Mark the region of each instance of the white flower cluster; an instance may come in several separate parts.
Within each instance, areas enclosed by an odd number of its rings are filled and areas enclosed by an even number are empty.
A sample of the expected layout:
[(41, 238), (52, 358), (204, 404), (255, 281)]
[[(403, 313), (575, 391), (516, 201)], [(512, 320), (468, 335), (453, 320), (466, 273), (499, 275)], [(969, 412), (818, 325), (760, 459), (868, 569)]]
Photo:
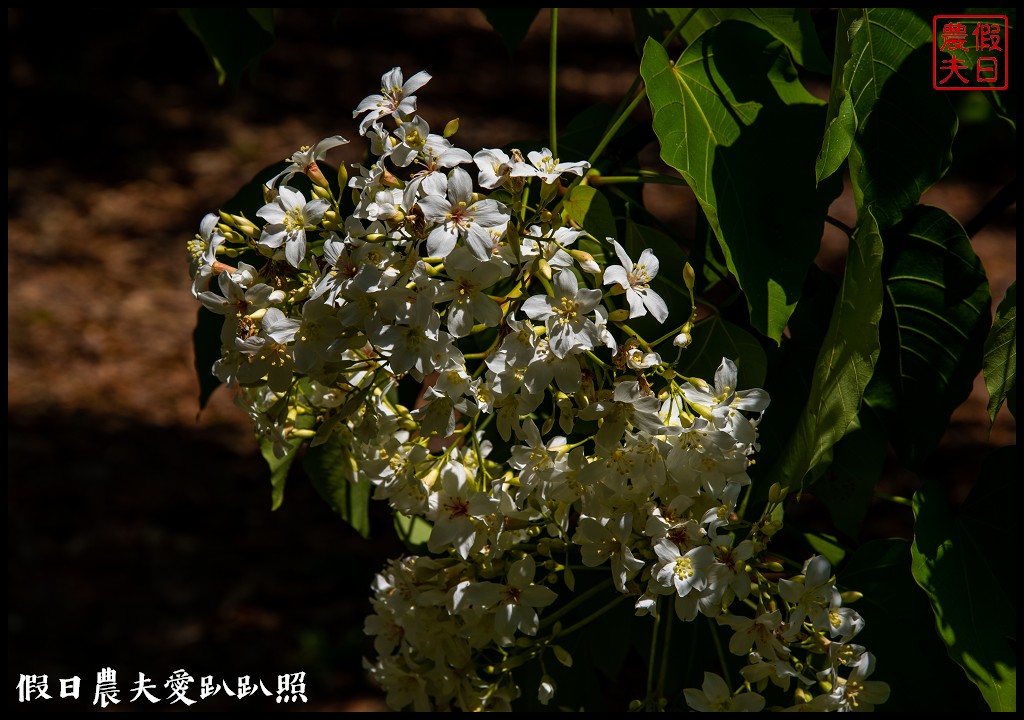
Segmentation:
[[(885, 684), (864, 680), (874, 667), (871, 654), (849, 642), (864, 624), (857, 613), (843, 606), (826, 559), (814, 556), (796, 578), (781, 579), (765, 550), (779, 523), (770, 520), (779, 492), (758, 522), (744, 523), (739, 512), (760, 418), (770, 400), (762, 390), (738, 390), (736, 365), (723, 357), (713, 383), (677, 375), (654, 348), (662, 341), (685, 348), (692, 317), (655, 344), (644, 341), (626, 323), (647, 314), (664, 323), (670, 308), (651, 285), (660, 268), (652, 251), (643, 249), (636, 264), (614, 238), (594, 238), (572, 224), (562, 209), (563, 179), (585, 183), (586, 162), (561, 163), (546, 149), (526, 154), (487, 148), (472, 155), (431, 130), (416, 112), (415, 92), (431, 78), (421, 71), (406, 81), (398, 67), (383, 75), (381, 92), (364, 99), (354, 112), (377, 160), (346, 179), (352, 195), (350, 211), (317, 165), (329, 150), (347, 142), (338, 135), (298, 151), (265, 188), (266, 203), (252, 220), (233, 214), (207, 215), (190, 247), (194, 294), (207, 309), (224, 317), (216, 377), (235, 388), (257, 431), (282, 457), (301, 441), (338, 445), (351, 483), (369, 483), (397, 514), (429, 523), (426, 548), (433, 556), (396, 559), (377, 577), (367, 630), (379, 657), (366, 665), (396, 709), (507, 709), (520, 692), (513, 669), (550, 651), (564, 665), (572, 660), (555, 642), (565, 630), (540, 612), (572, 598), (576, 573), (607, 567), (614, 598), (631, 597), (638, 615), (656, 614), (670, 603), (684, 622), (703, 614), (734, 630), (729, 650), (748, 659), (742, 690), (731, 694), (720, 677), (709, 674), (702, 690), (686, 689), (686, 701), (696, 709), (760, 709), (768, 682), (787, 690), (795, 677), (800, 709), (862, 709), (885, 699)], [(544, 703), (555, 693), (554, 682), (546, 673), (538, 693)], [(308, 195), (290, 183), (298, 175), (309, 179)]]

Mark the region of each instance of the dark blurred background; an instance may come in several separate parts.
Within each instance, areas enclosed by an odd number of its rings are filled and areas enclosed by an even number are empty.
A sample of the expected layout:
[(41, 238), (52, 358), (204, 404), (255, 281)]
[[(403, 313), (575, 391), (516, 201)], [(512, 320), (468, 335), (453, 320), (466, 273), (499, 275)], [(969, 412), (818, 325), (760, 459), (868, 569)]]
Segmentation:
[[(435, 79), (418, 93), (420, 111), (435, 131), (459, 116), (458, 143), (469, 149), (547, 136), (547, 15), (540, 16), (511, 58), (480, 12), (470, 9), (276, 10), (276, 42), (237, 91), (218, 84), (210, 58), (173, 9), (8, 8), (8, 427), (8, 705), (23, 710), (90, 710), (97, 671), (116, 668), (122, 703), (112, 710), (138, 710), (130, 688), (142, 671), (166, 699), (165, 678), (181, 667), (197, 679), (206, 674), (233, 685), (246, 674), (275, 692), (278, 674), (307, 672), (307, 710), (381, 710), (380, 693), (365, 680), (360, 658), (371, 650), (362, 631), (373, 574), (401, 549), (389, 534), (387, 514), (375, 509), (373, 542), (365, 542), (336, 517), (301, 477), (293, 474), (281, 509), (271, 513), (268, 475), (244, 416), (221, 388), (199, 416), (190, 337), (198, 306), (190, 295), (185, 246), (205, 213), (216, 209), (260, 170), (325, 136), (341, 133), (351, 141), (330, 160), (359, 161), (364, 150), (350, 111), (397, 64), (409, 75), (425, 68)], [(633, 80), (637, 66), (628, 11), (585, 8), (560, 13), (559, 108), (562, 121), (597, 101), (616, 104)], [(1005, 410), (990, 437), (981, 380), (973, 397), (958, 413), (929, 471), (958, 483), (992, 447), (1015, 442), (1015, 426)], [(1014, 158), (1003, 153), (982, 166), (961, 166), (924, 198), (968, 222), (1014, 174)], [(974, 238), (998, 301), (1015, 277), (1015, 204)], [(687, 241), (693, 234), (694, 203), (686, 188), (646, 190), (648, 203)], [(270, 698), (228, 699), (223, 692), (192, 707), (197, 710), (281, 710)], [(18, 705), (19, 676), (47, 674), (52, 699)], [(870, 533), (909, 534), (908, 513), (896, 513)], [(60, 700), (60, 678), (82, 677), (80, 700)], [(839, 238), (826, 234), (821, 262), (832, 262), (843, 250)], [(852, 223), (853, 207), (849, 191), (833, 207), (834, 216)], [(893, 473), (890, 487), (911, 493), (921, 479)], [(827, 78), (808, 79), (817, 92), (827, 89)], [(165, 699), (152, 710), (179, 710)]]

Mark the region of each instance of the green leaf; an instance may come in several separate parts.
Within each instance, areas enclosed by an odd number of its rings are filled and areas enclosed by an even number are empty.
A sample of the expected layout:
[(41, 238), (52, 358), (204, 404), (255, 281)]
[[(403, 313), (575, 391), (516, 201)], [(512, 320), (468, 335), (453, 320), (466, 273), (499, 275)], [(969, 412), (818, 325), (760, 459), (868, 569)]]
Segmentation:
[(842, 562), (846, 555), (846, 550), (839, 544), (838, 540), (835, 536), (818, 532), (809, 532), (804, 534), (804, 538), (814, 552), (825, 557), (833, 567), (838, 565)]
[[(852, 642), (864, 646), (877, 657), (876, 670), (869, 679), (887, 682), (891, 689), (890, 699), (878, 709), (888, 712), (971, 712), (985, 709), (985, 705), (976, 687), (967, 680), (958, 666), (946, 657), (944, 645), (935, 631), (934, 621), (927, 595), (915, 582), (911, 572), (910, 540), (894, 539), (870, 540), (850, 555), (845, 565), (837, 574), (837, 586), (842, 590), (856, 590), (864, 596), (850, 606), (864, 618), (865, 626)], [(927, 669), (928, 683), (943, 691), (921, 693), (920, 688), (923, 667)]]
[(844, 70), (843, 83), (853, 102), (857, 131), (850, 153), (850, 173), (857, 206), (870, 208), (880, 228), (885, 229), (899, 221), (904, 211), (914, 206), (924, 191), (946, 173), (952, 158), (952, 143), (957, 127), (956, 114), (945, 93), (934, 91), (929, 80), (932, 70), (932, 40), (931, 15), (926, 19), (905, 8), (874, 8), (863, 10), (860, 18), (854, 20), (850, 59)]
[(806, 273), (818, 251), (826, 209), (839, 190), (838, 181), (817, 188), (813, 163), (819, 149), (817, 137), (824, 120), (824, 106), (804, 89), (785, 49), (763, 30), (742, 22), (726, 22), (703, 33), (674, 64), (660, 45), (649, 39), (644, 49), (641, 71), (652, 107), (654, 129), (660, 143), (662, 160), (681, 173), (695, 194), (725, 253), (727, 264), (747, 298), (753, 327), (778, 342), (798, 299)]
[[(707, 30), (728, 20), (735, 20), (748, 23), (766, 31), (786, 46), (797, 64), (817, 73), (829, 73), (830, 66), (819, 41), (814, 22), (808, 8), (701, 8), (685, 23), (680, 34), (690, 44)], [(657, 8), (667, 14), (673, 26), (692, 12), (690, 8)]]
[(856, 128), (856, 115), (852, 99), (847, 89), (844, 79), (845, 68), (850, 58), (852, 37), (860, 26), (860, 10), (853, 8), (839, 8), (836, 31), (836, 47), (833, 65), (825, 134), (821, 150), (818, 156), (815, 169), (818, 182), (832, 175), (848, 157), (853, 141)]
[[(1015, 95), (1009, 88), (1005, 91), (994, 91), (990, 93), (986, 93), (990, 98), (996, 110), (997, 115), (1008, 123), (1015, 133), (1016, 128)], [(1010, 88), (1015, 87), (1011, 84)]]
[(765, 347), (768, 364), (764, 388), (771, 398), (770, 411), (765, 414), (759, 426), (759, 440), (761, 448), (757, 455), (757, 461), (749, 470), (753, 481), (751, 500), (766, 501), (768, 488), (776, 479), (776, 468), (793, 436), (793, 430), (802, 420), (817, 370), (818, 356), (825, 341), (839, 289), (840, 279), (813, 265), (803, 288), (801, 299), (788, 324), (789, 337), (781, 347)]
[(432, 523), (418, 516), (407, 516), (398, 512), (393, 512), (393, 518), (394, 524), (399, 537), (410, 552), (427, 552), (426, 545), (432, 531)]
[(301, 444), (300, 442), (293, 442), (288, 444), (286, 452), (281, 458), (274, 453), (273, 445), (271, 441), (261, 437), (259, 441), (260, 451), (270, 470), (272, 490), (272, 499), (271, 510), (277, 510), (283, 502), (284, 491), (290, 468), (296, 456), (297, 451)]
[(982, 368), (983, 348), (991, 322), (991, 303), (985, 271), (961, 225), (942, 209), (917, 205), (900, 224), (884, 233), (886, 256), (884, 271), (887, 307), (883, 333), (893, 341), (884, 343), (877, 376), (868, 392), (869, 403), (881, 412), (890, 429), (890, 441), (901, 459), (911, 467), (917, 467), (937, 445), (945, 431), (953, 411), (971, 394), (974, 379)]
[(859, 412), (865, 388), (872, 375), (879, 353), (878, 326), (882, 310), (882, 284), (881, 280), (882, 240), (872, 215), (866, 212), (850, 243), (850, 252), (828, 330), (818, 355), (817, 366), (805, 412), (801, 415), (776, 469), (776, 480), (785, 488), (801, 487), (805, 476), (814, 469), (848, 430)]
[(576, 185), (566, 196), (563, 206), (563, 216), (585, 230), (596, 239), (602, 242), (608, 237), (617, 238), (618, 235), (614, 217), (607, 199), (599, 191), (588, 185)]
[(346, 447), (339, 441), (328, 442), (307, 448), (302, 465), (316, 490), (331, 507), (336, 512), (364, 538), (368, 538), (370, 533), (370, 523), (368, 509), (373, 487), (368, 481), (358, 482), (354, 460)]
[(244, 72), (252, 66), (261, 55), (272, 47), (275, 41), (272, 8), (178, 8), (179, 15), (192, 32), (200, 39), (209, 54), (217, 72), (219, 84), (223, 84), (229, 79), (236, 90), (239, 86)]
[(739, 326), (715, 315), (695, 325), (691, 333), (692, 343), (684, 351), (677, 370), (684, 375), (709, 380), (713, 378), (723, 358), (727, 357), (736, 363), (738, 372), (738, 389), (761, 388), (765, 380), (767, 364), (765, 352), (755, 337)]
[(1009, 394), (1015, 393), (1016, 345), (1016, 281), (1009, 286), (1004, 298), (997, 308), (995, 320), (985, 343), (984, 354), (984, 378), (990, 397), (988, 408), (990, 420), (990, 426), (994, 424), (999, 410)]
[(225, 318), (201, 306), (198, 311), (197, 322), (193, 332), (194, 364), (199, 383), (199, 410), (204, 409), (213, 392), (220, 386), (221, 382), (214, 374), (212, 369), (215, 362), (221, 358), (221, 331)]
[(538, 14), (541, 8), (479, 8), (505, 45), (510, 57), (512, 56), (520, 43), (526, 35)]
[(1015, 592), (1016, 569), (1015, 500), (1016, 448), (1012, 446), (994, 452), (983, 466), (980, 477), (961, 507), (954, 511), (949, 506), (943, 489), (935, 480), (929, 481), (914, 495), (915, 537), (912, 549), (914, 578), (929, 596), (939, 634), (945, 643), (949, 654), (964, 670), (971, 681), (977, 685), (992, 711), (1016, 711), (1016, 652), (1010, 640), (1015, 640), (1017, 610)]
[(835, 527), (852, 539), (856, 539), (873, 497), (875, 485), (881, 476), (887, 449), (885, 429), (877, 415), (867, 404), (863, 404), (857, 417), (841, 440), (832, 448), (831, 472), (814, 484), (814, 493), (827, 507)]

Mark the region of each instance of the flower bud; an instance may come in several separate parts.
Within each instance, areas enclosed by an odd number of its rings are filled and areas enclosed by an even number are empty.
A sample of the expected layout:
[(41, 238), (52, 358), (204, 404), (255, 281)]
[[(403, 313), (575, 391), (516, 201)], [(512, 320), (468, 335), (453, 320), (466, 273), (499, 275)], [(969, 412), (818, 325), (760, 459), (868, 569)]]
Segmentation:
[(579, 263), (582, 270), (592, 274), (600, 275), (602, 271), (600, 267), (590, 253), (577, 248), (569, 249), (570, 255)]
[(550, 281), (552, 277), (552, 273), (550, 265), (548, 263), (544, 258), (540, 258), (537, 263), (538, 270), (538, 274), (545, 279)]
[(849, 604), (855, 602), (863, 597), (863, 593), (856, 591), (846, 591), (841, 593), (841, 598), (844, 604)]
[(609, 312), (608, 319), (613, 322), (622, 322), (629, 319), (629, 311), (626, 309), (616, 309)]
[(444, 129), (443, 133), (443, 137), (447, 139), (456, 134), (459, 129), (460, 122), (459, 118), (455, 118), (447, 123)]
[(695, 277), (694, 271), (690, 263), (686, 262), (683, 269), (683, 276), (684, 282), (688, 290), (692, 293), (694, 287)]
[(329, 184), (316, 162), (311, 162), (304, 172), (313, 184), (313, 193), (316, 194), (318, 189), (329, 189)]
[(428, 491), (432, 489), (439, 476), (439, 470), (436, 466), (422, 478), (421, 481), (423, 485)]

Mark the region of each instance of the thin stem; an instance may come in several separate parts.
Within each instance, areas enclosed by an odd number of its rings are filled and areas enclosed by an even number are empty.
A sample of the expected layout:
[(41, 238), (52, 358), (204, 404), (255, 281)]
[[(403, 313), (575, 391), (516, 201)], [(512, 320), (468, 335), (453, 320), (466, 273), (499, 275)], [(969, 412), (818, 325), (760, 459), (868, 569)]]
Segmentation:
[(557, 138), (556, 105), (557, 85), (557, 40), (558, 8), (551, 8), (550, 52), (549, 85), (549, 125), (550, 147), (552, 157), (558, 159)]
[(588, 164), (593, 165), (617, 132), (646, 96), (646, 92), (638, 91), (632, 100), (605, 133), (601, 140), (588, 159)]
[[(656, 648), (659, 632), (662, 612), (659, 611), (654, 618), (651, 633), (651, 644), (648, 661), (646, 696), (649, 700), (654, 690), (654, 677)], [(658, 603), (661, 604), (662, 598), (659, 598)]]
[(656, 687), (656, 691), (658, 698), (664, 697), (664, 691), (666, 678), (668, 670), (672, 631), (674, 623), (671, 616), (666, 620), (665, 635), (662, 650), (662, 654), (658, 680)]
[(626, 597), (622, 595), (618, 595), (614, 599), (604, 606), (587, 617), (568, 627), (561, 630), (556, 637), (568, 635), (596, 620), (619, 604)]
[(700, 9), (701, 8), (693, 8), (689, 13), (680, 20), (672, 29), (661, 44), (664, 48), (676, 37), (680, 35), (682, 30)]
[(828, 215), (826, 215), (825, 220), (828, 223), (842, 230), (848, 237), (853, 237), (854, 229), (839, 220)]
[[(661, 44), (662, 46), (667, 48), (668, 44), (679, 35), (682, 29), (695, 14), (699, 8), (694, 8), (675, 26), (672, 29)], [(618, 117), (622, 115), (627, 103), (627, 99), (633, 96), (641, 86), (642, 82), (642, 76), (638, 74), (615, 111), (614, 117)]]
[(587, 184), (596, 187), (618, 184), (656, 184), (677, 185), (686, 186), (687, 184), (682, 178), (675, 178), (650, 171), (640, 171), (636, 176), (615, 176), (593, 175), (588, 178)]
[(606, 580), (594, 586), (588, 590), (575, 597), (568, 603), (558, 610), (544, 617), (539, 626), (541, 628), (547, 627), (575, 608), (601, 591), (607, 588), (612, 582), (611, 578), (606, 578)]
[(652, 346), (646, 342), (646, 340), (630, 327), (622, 322), (614, 322), (612, 323), (622, 331), (635, 339), (645, 351), (650, 352), (652, 351)]
[(723, 677), (728, 687), (733, 691), (728, 672), (727, 659), (720, 639), (718, 636), (717, 629), (712, 619), (708, 616), (707, 622), (712, 639), (721, 668)]

